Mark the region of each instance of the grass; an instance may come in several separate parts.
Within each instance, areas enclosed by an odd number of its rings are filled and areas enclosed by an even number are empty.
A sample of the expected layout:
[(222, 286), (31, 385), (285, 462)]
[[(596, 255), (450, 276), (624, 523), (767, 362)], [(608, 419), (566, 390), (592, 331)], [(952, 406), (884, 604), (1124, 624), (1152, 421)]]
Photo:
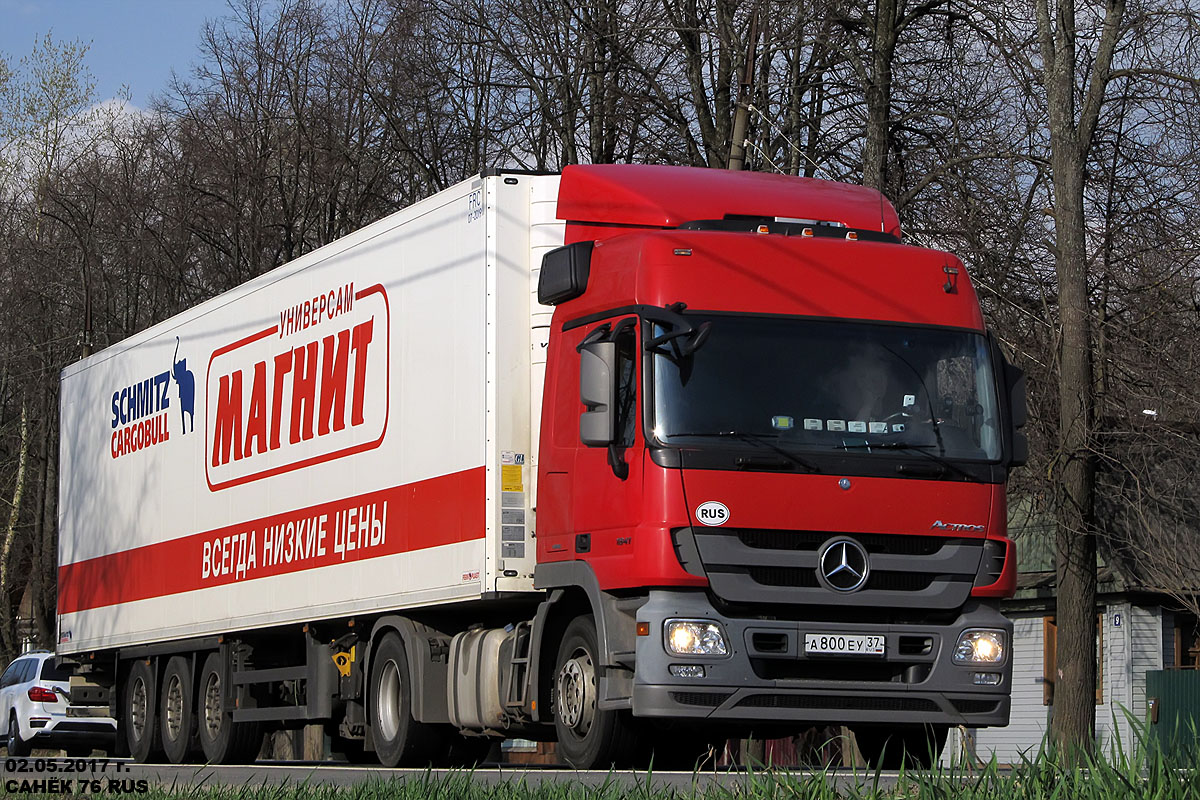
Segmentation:
[(652, 773), (643, 773), (632, 782), (625, 776), (611, 776), (602, 786), (587, 786), (573, 780), (527, 782), (519, 777), (493, 786), (477, 782), (470, 770), (439, 775), (429, 773), (406, 780), (375, 780), (348, 787), (296, 784), (266, 786), (150, 788), (148, 793), (135, 796), (150, 800), (402, 800), (1200, 800), (1200, 771), (1191, 768), (1200, 762), (1200, 744), (1182, 755), (1165, 753), (1142, 728), (1139, 747), (1132, 753), (1123, 752), (1118, 744), (1107, 753), (1067, 760), (1045, 749), (1006, 770), (993, 763), (980, 766), (958, 764), (925, 772), (901, 773), (898, 779), (888, 780), (870, 770), (804, 772), (773, 769), (752, 770), (728, 779), (721, 786), (701, 781), (685, 789), (655, 786)]

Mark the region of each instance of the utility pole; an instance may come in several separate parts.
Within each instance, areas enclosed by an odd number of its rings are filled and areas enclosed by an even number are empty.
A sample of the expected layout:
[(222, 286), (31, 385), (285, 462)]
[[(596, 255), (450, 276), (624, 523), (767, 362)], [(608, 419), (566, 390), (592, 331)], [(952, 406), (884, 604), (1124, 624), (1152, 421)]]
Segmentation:
[(745, 144), (748, 125), (748, 116), (753, 94), (753, 82), (757, 50), (759, 2), (755, 2), (751, 14), (747, 50), (742, 78), (739, 89), (737, 106), (735, 114), (728, 166), (729, 170), (739, 171), (743, 169), (745, 158)]

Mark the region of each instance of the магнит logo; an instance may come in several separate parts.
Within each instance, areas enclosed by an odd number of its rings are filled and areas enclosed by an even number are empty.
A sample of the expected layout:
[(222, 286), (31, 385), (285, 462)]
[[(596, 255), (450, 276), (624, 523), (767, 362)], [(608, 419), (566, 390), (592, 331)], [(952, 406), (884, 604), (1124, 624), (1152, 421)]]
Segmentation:
[(382, 442), (388, 418), (390, 322), (387, 295), (381, 284), (358, 290), (353, 283), (331, 287), (311, 297), (281, 306), (277, 323), (216, 349), (210, 358), (205, 379), (205, 469), (210, 490), (215, 491), (310, 466), (377, 447)]

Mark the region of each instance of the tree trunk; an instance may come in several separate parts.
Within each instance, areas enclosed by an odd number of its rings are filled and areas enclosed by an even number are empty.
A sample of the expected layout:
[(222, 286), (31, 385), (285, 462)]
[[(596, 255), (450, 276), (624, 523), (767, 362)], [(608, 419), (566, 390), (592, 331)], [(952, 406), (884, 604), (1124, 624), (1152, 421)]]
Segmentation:
[(1052, 727), (1056, 744), (1066, 751), (1090, 750), (1094, 741), (1096, 668), (1096, 542), (1093, 516), (1095, 459), (1091, 444), (1094, 397), (1092, 374), (1092, 328), (1087, 282), (1087, 264), (1084, 238), (1082, 157), (1071, 133), (1060, 130), (1066, 121), (1059, 118), (1060, 131), (1052, 133), (1052, 166), (1054, 173), (1054, 211), (1060, 331), (1059, 419), (1060, 437), (1055, 489), (1057, 576), (1057, 670)]
[(1061, 1), (1052, 20), (1048, 0), (1037, 0), (1036, 11), (1050, 134), (1059, 322), (1059, 441), (1054, 484), (1057, 568), (1057, 668), (1052, 725), (1053, 742), (1068, 756), (1093, 750), (1095, 727), (1096, 657), (1096, 535), (1094, 519), (1095, 454), (1092, 430), (1094, 413), (1093, 350), (1084, 213), (1085, 169), (1106, 88), (1124, 9), (1124, 0), (1109, 0), (1080, 113), (1076, 118), (1077, 73), (1075, 18), (1073, 0)]
[(887, 171), (886, 167), (890, 140), (890, 119), (893, 61), (897, 37), (897, 0), (879, 0), (876, 4), (870, 55), (871, 66), (866, 92), (867, 119), (863, 158), (863, 185), (882, 191), (886, 191)]

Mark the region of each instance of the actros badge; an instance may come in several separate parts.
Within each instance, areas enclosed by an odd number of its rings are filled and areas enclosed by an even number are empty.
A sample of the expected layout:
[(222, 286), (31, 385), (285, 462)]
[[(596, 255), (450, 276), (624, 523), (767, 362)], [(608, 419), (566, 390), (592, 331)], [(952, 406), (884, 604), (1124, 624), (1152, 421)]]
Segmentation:
[(708, 526), (717, 526), (722, 525), (728, 521), (730, 513), (727, 507), (722, 503), (715, 501), (707, 501), (698, 506), (695, 513), (697, 521)]

